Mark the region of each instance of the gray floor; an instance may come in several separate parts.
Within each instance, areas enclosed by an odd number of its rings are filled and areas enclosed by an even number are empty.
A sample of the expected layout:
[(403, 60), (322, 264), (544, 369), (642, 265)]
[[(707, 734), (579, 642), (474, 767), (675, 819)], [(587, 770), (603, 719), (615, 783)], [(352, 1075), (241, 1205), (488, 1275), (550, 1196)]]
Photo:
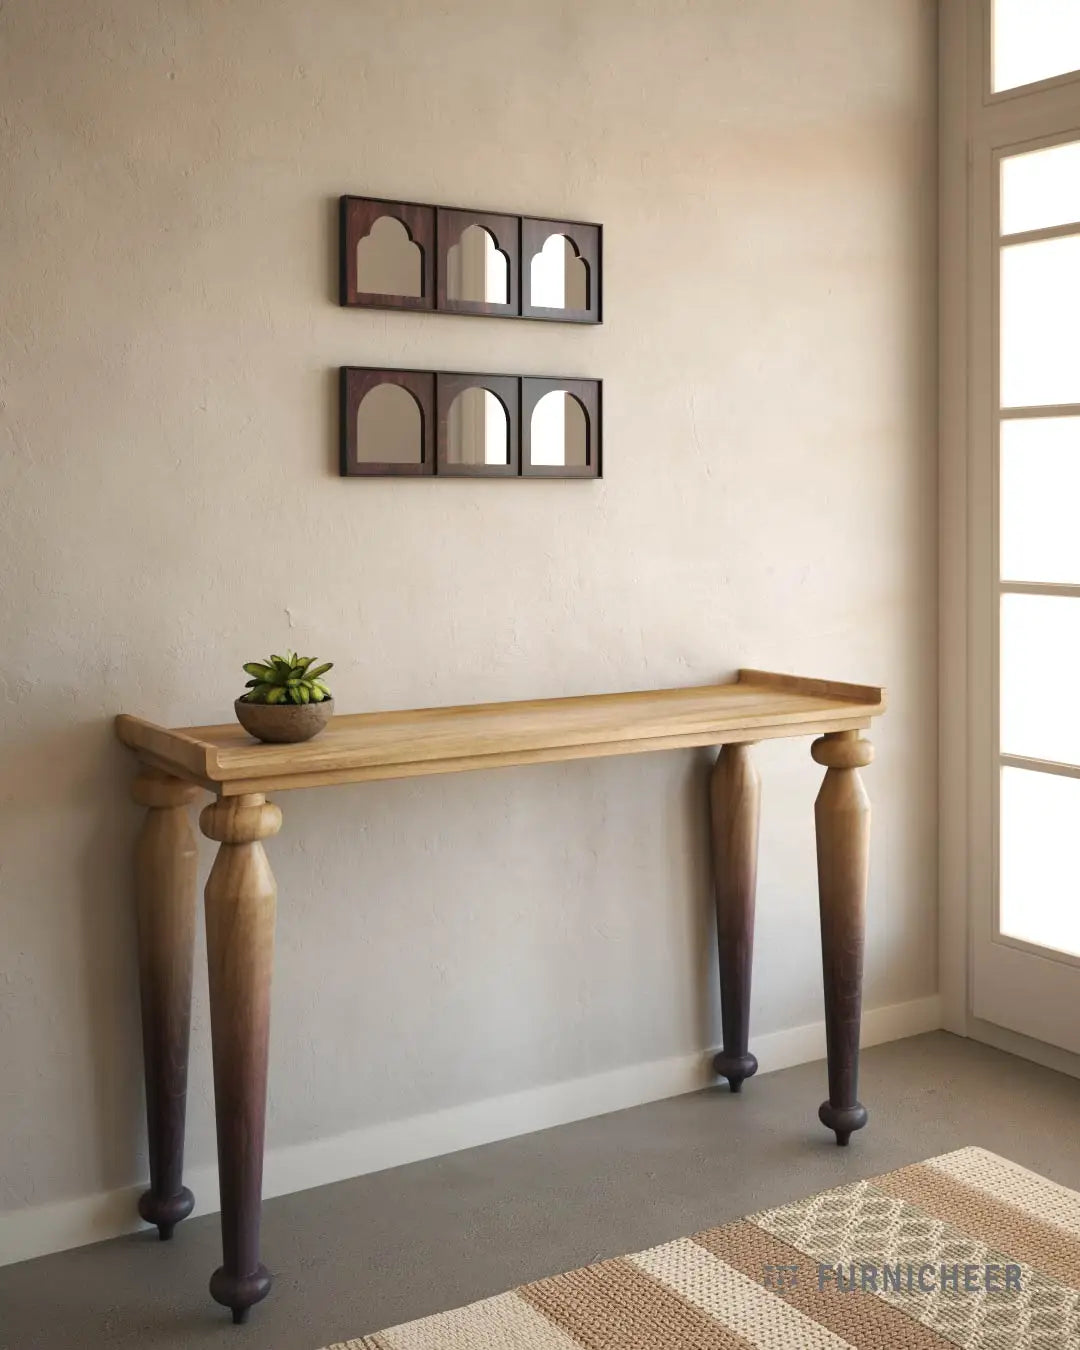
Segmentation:
[(206, 1279), (218, 1260), (216, 1215), (183, 1223), (171, 1245), (143, 1233), (0, 1269), (0, 1345), (4, 1350), (228, 1347), (255, 1350), (310, 1350), (492, 1294), (531, 1279), (655, 1244), (772, 1205), (971, 1143), (990, 1149), (1080, 1190), (1080, 1082), (971, 1041), (936, 1032), (864, 1052), (862, 1095), (871, 1112), (870, 1127), (840, 1151), (815, 1120), (824, 1082), (823, 1064), (804, 1066), (758, 1078), (734, 1098), (723, 1088), (665, 1101), (270, 1201), (264, 1206), (264, 1258), (277, 1277), (274, 1289), (244, 1328), (235, 1328), (206, 1293)]

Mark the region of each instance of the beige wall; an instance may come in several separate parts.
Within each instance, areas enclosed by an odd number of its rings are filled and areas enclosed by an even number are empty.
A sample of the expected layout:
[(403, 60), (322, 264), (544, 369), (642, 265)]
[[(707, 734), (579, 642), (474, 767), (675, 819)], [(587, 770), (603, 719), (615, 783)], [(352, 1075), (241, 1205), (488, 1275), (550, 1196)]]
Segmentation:
[[(934, 9), (930, 0), (460, 0), (451, 7), (414, 0), (173, 0), (39, 0), (0, 11), (0, 141), (6, 193), (0, 220), (0, 906), (0, 1211), (123, 1187), (145, 1173), (128, 855), (138, 815), (125, 796), (131, 767), (111, 735), (120, 708), (174, 725), (228, 719), (244, 661), (289, 644), (337, 662), (332, 685), (345, 710), (693, 683), (750, 664), (888, 684), (892, 701), (866, 781), (876, 807), (866, 1004), (889, 1005), (935, 989)], [(718, 1034), (703, 827), (704, 755), (672, 754), (291, 794), (271, 857), (281, 888), (269, 1144), (284, 1145), (709, 1046)], [(606, 223), (605, 323), (602, 329), (342, 310), (335, 305), (336, 195), (346, 191), (594, 219)], [(600, 483), (343, 481), (336, 476), (335, 367), (349, 363), (603, 376), (606, 478)], [(755, 1024), (760, 1033), (820, 1020), (811, 803), (820, 774), (799, 742), (760, 747), (765, 786)], [(188, 1156), (200, 1165), (213, 1158), (205, 979), (198, 969)]]

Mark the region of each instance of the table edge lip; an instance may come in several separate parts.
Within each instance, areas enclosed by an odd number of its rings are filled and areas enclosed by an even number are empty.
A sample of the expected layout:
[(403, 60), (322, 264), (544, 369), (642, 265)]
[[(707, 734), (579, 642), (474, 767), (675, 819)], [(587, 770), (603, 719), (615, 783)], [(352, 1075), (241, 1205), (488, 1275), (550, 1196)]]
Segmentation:
[[(784, 693), (831, 699), (835, 707), (809, 709), (803, 714), (789, 714), (753, 727), (727, 728), (731, 731), (764, 733), (789, 726), (793, 737), (827, 732), (833, 721), (851, 722), (857, 718), (864, 727), (887, 710), (887, 699), (884, 687), (846, 683), (741, 667), (735, 679), (708, 684), (506, 701), (338, 715), (334, 721), (371, 716), (449, 712), (476, 712), (524, 704), (562, 703), (715, 690), (741, 685)], [(254, 783), (260, 777), (250, 764), (236, 767), (221, 763), (219, 746), (190, 734), (192, 729), (165, 727), (132, 714), (118, 713), (114, 720), (116, 738), (149, 766), (198, 783), (213, 792), (223, 792), (231, 782)], [(395, 769), (418, 771), (412, 766), (428, 763), (444, 766), (431, 772), (449, 772), (454, 760), (475, 761), (476, 755), (455, 756), (328, 768), (324, 763), (292, 769), (268, 765), (264, 776), (282, 790), (282, 779), (296, 780), (294, 786), (304, 787), (303, 780), (336, 772), (344, 783), (353, 772), (359, 781), (376, 776), (393, 778)], [(672, 732), (575, 741), (538, 748), (550, 752), (584, 750), (577, 758), (603, 757), (603, 745), (634, 742), (647, 751), (650, 742), (670, 740)], [(491, 752), (492, 767), (513, 763), (516, 753), (529, 757), (534, 751), (519, 748)], [(689, 730), (684, 734), (712, 737), (700, 743), (724, 744), (725, 730), (702, 727), (699, 731)], [(751, 734), (733, 739), (754, 739)]]

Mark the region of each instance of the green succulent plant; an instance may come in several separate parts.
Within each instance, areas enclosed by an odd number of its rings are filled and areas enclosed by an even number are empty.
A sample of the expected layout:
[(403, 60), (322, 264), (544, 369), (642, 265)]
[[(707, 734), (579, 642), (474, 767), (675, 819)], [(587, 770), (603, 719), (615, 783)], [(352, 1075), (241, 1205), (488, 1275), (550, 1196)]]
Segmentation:
[(313, 667), (316, 658), (299, 656), (288, 650), (284, 656), (272, 655), (266, 662), (246, 662), (242, 668), (251, 678), (247, 682), (247, 693), (241, 696), (243, 701), (270, 705), (319, 703), (332, 697), (322, 677), (333, 667), (330, 662)]

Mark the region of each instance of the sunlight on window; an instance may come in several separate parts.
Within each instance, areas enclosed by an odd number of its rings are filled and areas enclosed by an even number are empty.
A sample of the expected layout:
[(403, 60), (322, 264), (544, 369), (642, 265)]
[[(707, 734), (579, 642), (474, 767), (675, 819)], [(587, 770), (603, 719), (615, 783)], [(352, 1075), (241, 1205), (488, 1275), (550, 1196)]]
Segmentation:
[(1001, 233), (1005, 235), (1080, 222), (1080, 140), (1003, 158), (1001, 165)]
[(1080, 403), (1080, 234), (1012, 245), (1001, 249), (1001, 398), (1003, 407)]
[(993, 0), (993, 90), (1000, 91), (1080, 70), (1080, 0)]
[(1080, 955), (1080, 836), (1075, 825), (1080, 816), (1080, 779), (1007, 767), (1002, 770), (1001, 791), (1000, 930), (1005, 935), (1074, 955)]

